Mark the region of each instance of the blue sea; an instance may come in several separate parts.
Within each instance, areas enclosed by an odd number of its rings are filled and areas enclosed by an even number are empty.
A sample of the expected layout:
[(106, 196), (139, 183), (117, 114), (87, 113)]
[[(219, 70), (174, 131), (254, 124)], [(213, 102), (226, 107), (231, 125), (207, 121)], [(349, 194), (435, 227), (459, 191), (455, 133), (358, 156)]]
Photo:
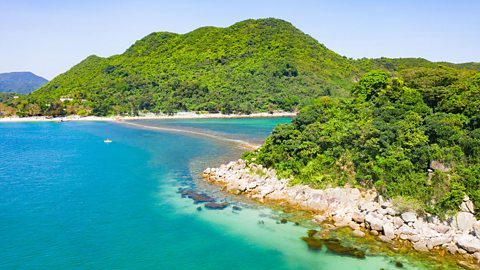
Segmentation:
[[(337, 270), (374, 269), (397, 269), (393, 261), (402, 260), (405, 269), (424, 269), (420, 264), (413, 265), (405, 258), (386, 256), (368, 256), (365, 260), (336, 255), (323, 251), (311, 252), (299, 237), (306, 236), (307, 226), (297, 226), (291, 222), (282, 225), (278, 220), (282, 213), (223, 194), (215, 187), (202, 182), (200, 175), (204, 168), (239, 158), (244, 150), (239, 145), (214, 138), (216, 136), (252, 142), (262, 142), (276, 124), (290, 122), (290, 118), (271, 118), (267, 119), (227, 119), (150, 121), (137, 121), (142, 125), (175, 127), (179, 129), (200, 131), (213, 136), (175, 132), (165, 132), (118, 123), (102, 122), (28, 123), (0, 123), (0, 269), (333, 269)], [(177, 189), (186, 187), (195, 189), (223, 200), (230, 200), (231, 205), (223, 210), (196, 209), (201, 205), (181, 196)], [(109, 144), (102, 142), (107, 138), (113, 141)], [(241, 210), (232, 210), (233, 205), (239, 206)]]

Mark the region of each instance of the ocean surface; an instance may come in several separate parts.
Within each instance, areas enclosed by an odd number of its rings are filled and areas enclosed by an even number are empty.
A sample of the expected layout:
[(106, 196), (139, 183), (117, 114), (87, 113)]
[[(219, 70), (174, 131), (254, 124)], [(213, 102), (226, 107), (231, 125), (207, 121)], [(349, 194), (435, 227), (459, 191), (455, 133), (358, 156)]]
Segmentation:
[[(0, 123), (0, 269), (333, 269), (337, 270), (374, 269), (397, 269), (393, 262), (399, 260), (404, 263), (404, 269), (424, 269), (422, 265), (413, 265), (405, 258), (386, 256), (368, 256), (365, 260), (336, 255), (325, 251), (311, 252), (300, 238), (306, 235), (307, 227), (279, 223), (281, 213), (222, 194), (218, 189), (202, 182), (200, 178), (201, 171), (208, 166), (216, 166), (228, 160), (239, 158), (243, 149), (236, 143), (216, 138), (221, 137), (257, 143), (262, 141), (271, 131), (275, 124), (290, 122), (289, 118), (267, 119), (228, 119), (149, 121), (136, 121), (135, 123), (150, 126), (168, 126), (198, 132), (194, 134), (179, 132), (164, 132), (147, 128), (132, 127), (127, 124), (102, 122), (30, 123)], [(186, 187), (201, 191), (223, 200), (229, 200), (233, 204), (224, 210), (197, 209), (201, 205), (181, 196), (177, 189)], [(103, 142), (107, 137), (113, 141), (110, 145)], [(241, 210), (232, 210), (233, 205), (239, 206)]]

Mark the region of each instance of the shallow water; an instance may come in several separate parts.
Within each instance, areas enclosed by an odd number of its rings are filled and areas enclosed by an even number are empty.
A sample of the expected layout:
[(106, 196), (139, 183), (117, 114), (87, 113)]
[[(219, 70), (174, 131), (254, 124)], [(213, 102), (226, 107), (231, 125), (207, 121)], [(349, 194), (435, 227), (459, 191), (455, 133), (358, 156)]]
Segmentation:
[[(61, 123), (0, 123), (0, 269), (312, 269), (396, 269), (392, 261), (403, 258), (369, 256), (363, 260), (339, 256), (322, 251), (318, 253), (309, 251), (300, 238), (305, 235), (307, 228), (291, 224), (278, 224), (278, 213), (268, 209), (230, 200), (241, 206), (242, 210), (233, 212), (231, 206), (224, 210), (197, 210), (198, 205), (177, 193), (179, 187), (192, 187), (220, 197), (219, 190), (197, 181), (202, 169), (239, 156), (242, 150), (237, 146), (207, 137), (134, 128), (113, 123), (85, 122)], [(210, 132), (235, 139), (258, 141), (263, 140), (275, 124), (290, 121), (284, 119), (221, 119), (169, 121), (167, 125)], [(166, 125), (157, 121), (141, 121), (149, 125)], [(105, 138), (114, 140), (111, 144), (102, 143)], [(420, 266), (406, 265), (405, 269), (415, 269)]]

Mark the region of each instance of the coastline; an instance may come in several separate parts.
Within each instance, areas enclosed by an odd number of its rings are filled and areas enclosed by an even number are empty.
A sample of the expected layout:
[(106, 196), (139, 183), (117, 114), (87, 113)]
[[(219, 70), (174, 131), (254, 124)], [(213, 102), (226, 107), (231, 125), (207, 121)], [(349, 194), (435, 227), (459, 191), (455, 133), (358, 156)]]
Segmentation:
[(480, 269), (480, 221), (476, 220), (473, 214), (474, 210), (469, 208), (471, 201), (466, 197), (460, 208), (460, 212), (445, 222), (434, 216), (420, 216), (413, 212), (401, 212), (391, 201), (385, 200), (374, 190), (361, 190), (357, 188), (343, 187), (321, 189), (314, 189), (305, 185), (289, 186), (289, 180), (277, 178), (275, 171), (253, 163), (248, 164), (242, 159), (222, 165), (218, 168), (207, 168), (203, 173), (203, 177), (207, 181), (220, 186), (227, 192), (248, 197), (260, 202), (311, 212), (314, 223), (327, 230), (334, 230), (342, 228), (349, 228), (353, 237), (362, 238), (369, 236), (395, 249), (415, 250), (419, 252), (431, 254), (435, 257), (446, 257), (454, 259), (458, 264), (471, 269)]
[(280, 112), (268, 113), (264, 112), (260, 113), (244, 114), (233, 114), (211, 113), (183, 112), (180, 112), (172, 115), (162, 114), (147, 114), (139, 116), (114, 116), (108, 117), (88, 116), (82, 117), (74, 115), (74, 116), (57, 117), (53, 118), (44, 116), (26, 117), (8, 117), (0, 118), (0, 123), (21, 122), (59, 122), (82, 121), (118, 121), (141, 120), (160, 120), (183, 119), (206, 119), (241, 118), (259, 118), (292, 117), (296, 115), (296, 113), (290, 112)]

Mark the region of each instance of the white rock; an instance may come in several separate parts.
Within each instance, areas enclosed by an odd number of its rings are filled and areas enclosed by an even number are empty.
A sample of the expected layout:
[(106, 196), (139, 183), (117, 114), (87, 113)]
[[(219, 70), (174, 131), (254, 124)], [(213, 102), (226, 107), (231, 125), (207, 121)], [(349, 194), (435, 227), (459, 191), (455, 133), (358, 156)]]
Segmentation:
[(452, 223), (455, 228), (463, 232), (470, 232), (473, 228), (473, 226), (476, 220), (473, 214), (466, 212), (459, 212), (454, 218)]
[(447, 233), (451, 228), (452, 227), (443, 224), (440, 224), (433, 226), (433, 229), (438, 232), (438, 233), (443, 234)]
[(384, 235), (380, 235), (379, 238), (381, 241), (388, 243), (393, 243), (392, 239)]
[(476, 221), (474, 225), (473, 224), (473, 229), (475, 234), (479, 239), (480, 237), (480, 221)]
[(436, 246), (440, 246), (448, 243), (452, 241), (451, 237), (445, 236), (437, 236), (439, 237), (435, 237), (428, 240), (427, 245), (428, 248), (431, 249)]
[(405, 212), (401, 214), (401, 218), (406, 222), (408, 223), (409, 222), (415, 222), (417, 219), (417, 215), (413, 212)]
[(465, 201), (461, 203), (459, 207), (461, 211), (473, 213), (475, 213), (474, 206), (473, 202), (469, 200), (465, 202)]
[(353, 230), (358, 230), (360, 229), (360, 225), (358, 223), (351, 221), (348, 223), (348, 226)]
[(456, 242), (459, 247), (471, 253), (480, 252), (480, 239), (472, 235), (469, 235), (465, 234), (458, 237), (457, 236)]
[(372, 212), (380, 208), (380, 205), (378, 203), (369, 201), (370, 202), (366, 202), (360, 205), (360, 209), (364, 211), (371, 212)]
[(474, 258), (476, 259), (477, 263), (480, 263), (480, 252), (477, 252), (473, 254)]
[(404, 222), (402, 218), (398, 217), (393, 217), (393, 219), (392, 219), (395, 229), (397, 229), (401, 227), (403, 224), (404, 226)]
[(400, 234), (410, 235), (417, 234), (417, 231), (405, 224), (401, 226), (398, 230)]
[(319, 224), (325, 222), (327, 219), (328, 218), (324, 215), (315, 215), (313, 218), (313, 220), (314, 222)]
[(379, 231), (383, 230), (383, 226), (384, 222), (371, 213), (370, 213), (365, 216), (365, 221), (370, 224), (370, 228), (374, 230)]
[(456, 254), (458, 251), (458, 247), (456, 245), (452, 244), (449, 244), (446, 246), (449, 253), (450, 252), (452, 254)]
[(352, 233), (353, 236), (361, 238), (365, 237), (365, 233), (363, 231), (359, 230), (354, 230)]
[(355, 222), (360, 223), (364, 222), (365, 220), (365, 219), (364, 215), (358, 212), (353, 212), (352, 214), (352, 218)]
[(421, 240), (421, 237), (417, 234), (413, 234), (415, 235), (409, 235), (408, 238), (411, 242), (417, 242)]
[(419, 241), (413, 244), (413, 248), (418, 251), (422, 251), (423, 252), (428, 251), (428, 249), (427, 245), (425, 241)]
[(392, 239), (395, 238), (394, 227), (392, 223), (390, 222), (386, 222), (383, 226), (383, 230), (384, 234), (388, 239)]

